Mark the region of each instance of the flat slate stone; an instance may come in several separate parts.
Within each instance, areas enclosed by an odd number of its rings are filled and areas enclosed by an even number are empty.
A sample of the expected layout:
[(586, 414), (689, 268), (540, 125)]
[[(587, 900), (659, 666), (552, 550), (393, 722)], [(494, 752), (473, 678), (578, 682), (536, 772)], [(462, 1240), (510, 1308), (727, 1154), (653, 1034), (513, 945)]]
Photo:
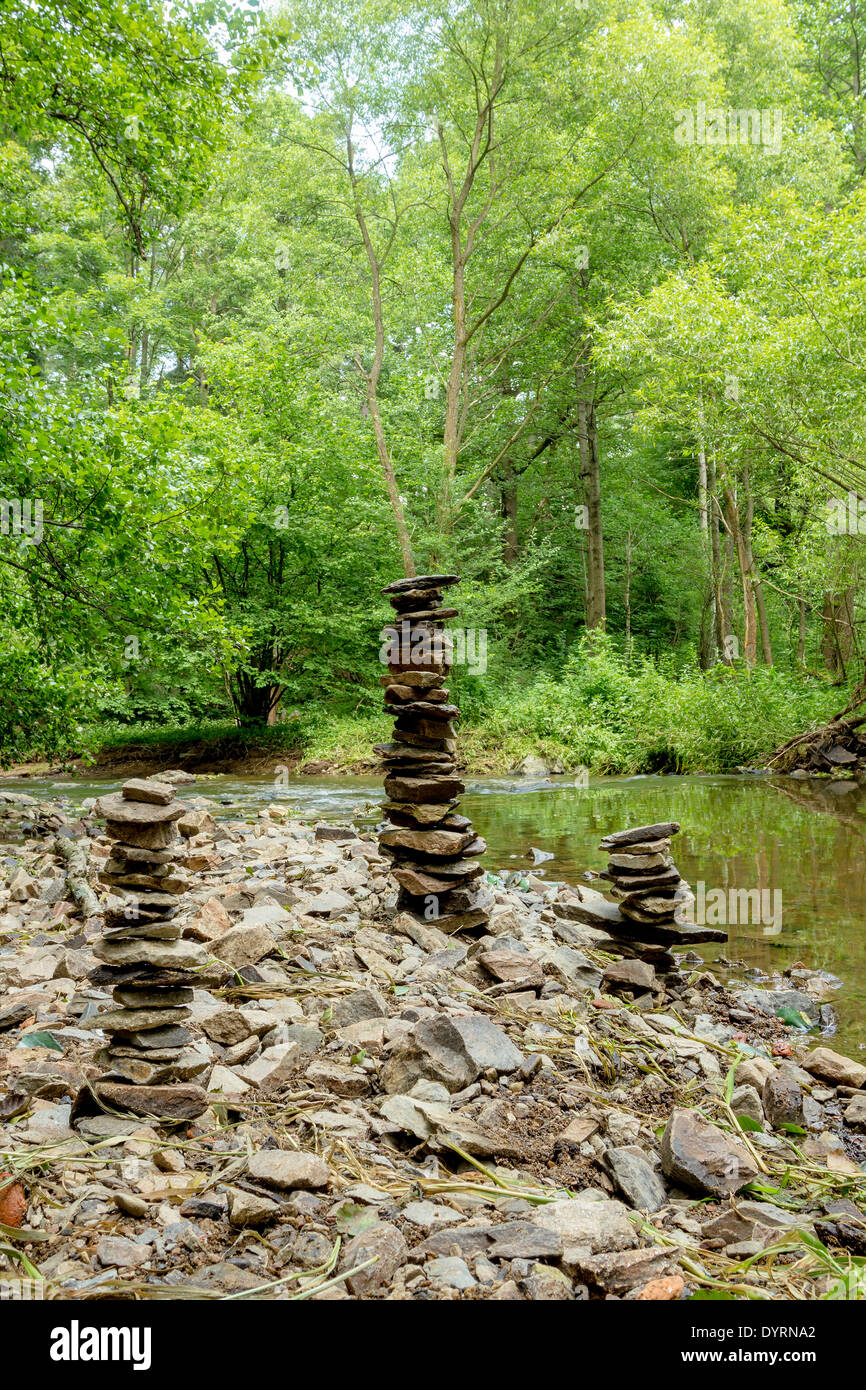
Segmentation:
[(113, 999), (121, 1007), (132, 1010), (145, 1010), (151, 1008), (176, 1007), (192, 1003), (194, 995), (194, 989), (187, 987), (166, 988), (160, 989), (148, 988), (146, 984), (141, 990), (128, 987), (116, 987), (113, 992)]
[(397, 685), (407, 686), (419, 690), (443, 689), (444, 675), (422, 669), (406, 669), (405, 674), (398, 675), (392, 674), (380, 676), (380, 684), (390, 687)]
[(180, 922), (158, 920), (141, 921), (131, 920), (126, 921), (121, 925), (113, 926), (104, 930), (102, 939), (109, 942), (114, 941), (146, 939), (151, 940), (172, 941), (181, 937), (183, 928)]
[(159, 781), (155, 779), (139, 779), (135, 778), (127, 780), (122, 786), (121, 792), (124, 799), (157, 805), (167, 805), (175, 798), (175, 789), (172, 784)]
[[(383, 813), (391, 819), (398, 817), (394, 824), (403, 825), (409, 823), (422, 826), (440, 823), (449, 815), (449, 808), (458, 805), (456, 799), (450, 802), (432, 803), (407, 803), (385, 801), (382, 806)], [(459, 829), (464, 827), (456, 825), (452, 828)]]
[(395, 581), (381, 589), (381, 594), (400, 594), (414, 589), (423, 590), (448, 587), (460, 582), (458, 575), (425, 575)]
[(455, 886), (452, 882), (415, 870), (413, 866), (407, 864), (393, 870), (393, 875), (396, 880), (407, 892), (416, 896), (421, 896), (446, 893)]
[(112, 1050), (122, 1049), (130, 1054), (145, 1053), (149, 1056), (162, 1056), (166, 1053), (171, 1054), (190, 1045), (195, 1040), (189, 1030), (181, 1026), (175, 1025), (162, 1028), (142, 1031), (130, 1031), (113, 1035)]
[(208, 1095), (200, 1086), (183, 1084), (162, 1086), (132, 1085), (103, 1081), (94, 1083), (93, 1089), (97, 1098), (113, 1108), (143, 1117), (152, 1115), (158, 1118), (173, 1120), (192, 1120), (198, 1118), (208, 1107)]
[(455, 608), (428, 608), (417, 609), (410, 608), (398, 610), (400, 618), (405, 618), (411, 622), (428, 621), (444, 621), (458, 616), (459, 610)]
[(618, 906), (610, 902), (597, 892), (582, 885), (580, 899), (576, 896), (561, 902), (554, 901), (551, 905), (557, 916), (566, 920), (575, 921), (601, 929), (614, 936), (660, 945), (728, 941), (727, 933), (721, 929), (688, 924), (660, 923), (645, 925), (630, 920), (622, 914)]
[(94, 808), (95, 814), (119, 825), (138, 825), (147, 826), (171, 822), (181, 818), (189, 809), (185, 803), (179, 802), (172, 804), (158, 805), (141, 801), (130, 800), (121, 795), (111, 794), (97, 799)]
[(445, 776), (431, 777), (402, 777), (392, 776), (385, 779), (385, 790), (390, 799), (403, 801), (432, 803), (436, 801), (449, 802), (465, 793), (465, 784), (459, 779)]
[(185, 1022), (190, 1016), (190, 1009), (184, 1006), (155, 1008), (125, 1009), (110, 1009), (81, 1022), (79, 1026), (88, 1029), (100, 1029), (106, 1032), (150, 1031), (154, 1029), (178, 1025)]
[(186, 856), (179, 841), (177, 850), (164, 848), (149, 848), (116, 842), (112, 847), (112, 859), (108, 862), (125, 861), (143, 865), (156, 865), (177, 864), (182, 862)]
[(106, 1070), (105, 1080), (118, 1080), (139, 1086), (168, 1084), (173, 1082), (192, 1081), (203, 1074), (211, 1065), (210, 1059), (194, 1051), (179, 1051), (172, 1058), (160, 1059), (154, 1054), (131, 1056), (120, 1055), (113, 1049), (101, 1049), (95, 1054), (94, 1062)]
[(606, 850), (625, 845), (634, 844), (643, 841), (666, 839), (679, 833), (681, 828), (679, 823), (673, 822), (665, 822), (627, 829), (609, 834), (601, 841), (600, 848)]
[(434, 749), (426, 750), (417, 746), (397, 741), (386, 744), (374, 746), (374, 750), (384, 761), (404, 760), (425, 763), (442, 761), (442, 755), (440, 751)]
[[(109, 819), (106, 823), (107, 834), (116, 842), (114, 848), (123, 852), (126, 857), (130, 857), (129, 849), (163, 850), (177, 842), (177, 833), (173, 822), (152, 824), (124, 822)], [(124, 803), (131, 806), (137, 803)]]
[(380, 844), (392, 850), (405, 850), (412, 854), (424, 855), (433, 858), (449, 858), (458, 856), (470, 845), (475, 837), (469, 833), (435, 829), (418, 831), (400, 828), (383, 832), (379, 838)]
[(97, 959), (109, 965), (150, 964), (158, 967), (191, 970), (203, 968), (209, 959), (208, 954), (202, 946), (190, 940), (183, 939), (164, 943), (150, 940), (107, 942), (101, 939), (94, 944), (93, 953)]

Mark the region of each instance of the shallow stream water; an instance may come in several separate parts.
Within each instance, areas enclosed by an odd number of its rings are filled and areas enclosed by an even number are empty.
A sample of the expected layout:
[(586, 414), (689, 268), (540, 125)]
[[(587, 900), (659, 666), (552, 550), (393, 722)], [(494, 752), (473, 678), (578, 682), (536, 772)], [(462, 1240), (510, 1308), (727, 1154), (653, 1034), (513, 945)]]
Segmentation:
[[(579, 883), (587, 871), (604, 869), (607, 857), (597, 848), (601, 835), (624, 826), (677, 819), (683, 828), (672, 844), (680, 872), (696, 890), (703, 884), (709, 924), (715, 907), (731, 938), (726, 946), (708, 945), (697, 948), (708, 963), (722, 956), (769, 975), (797, 961), (840, 977), (844, 986), (831, 998), (839, 1019), (838, 1044), (842, 1051), (866, 1050), (866, 788), (849, 782), (737, 776), (594, 778), (587, 787), (570, 784), (568, 779), (469, 778), (462, 808), (489, 843), (485, 865), (491, 870), (533, 872), (545, 879)], [(282, 787), (271, 777), (201, 776), (184, 794), (227, 799), (215, 812), (230, 817), (252, 815), (271, 803), (284, 804), (302, 818), (377, 822), (376, 806), (383, 796), (381, 781), (375, 777), (292, 778)], [(0, 786), (79, 804), (83, 799), (119, 787), (120, 780), (0, 779)], [(766, 893), (764, 913), (757, 913), (756, 891)], [(552, 856), (533, 867), (533, 850)], [(773, 904), (781, 908), (781, 919), (771, 920)]]

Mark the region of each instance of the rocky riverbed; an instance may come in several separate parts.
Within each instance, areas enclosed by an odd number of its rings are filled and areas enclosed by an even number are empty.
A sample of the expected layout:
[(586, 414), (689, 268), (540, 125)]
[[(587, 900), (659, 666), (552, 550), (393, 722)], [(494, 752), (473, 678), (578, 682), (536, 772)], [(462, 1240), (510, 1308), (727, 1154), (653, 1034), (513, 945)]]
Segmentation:
[(652, 962), (588, 922), (579, 885), (496, 879), (488, 933), (449, 935), (396, 910), (396, 886), (369, 830), (296, 821), (278, 804), (247, 820), (214, 820), (209, 800), (184, 787), (187, 866), (184, 936), (207, 949), (187, 1024), (194, 1036), (174, 1079), (207, 1087), (210, 1108), (190, 1122), (183, 1114), (182, 1084), (173, 1125), (99, 1109), (87, 1084), (98, 1077), (99, 1015), (112, 1005), (93, 952), (109, 896), (96, 877), (110, 850), (104, 828), (86, 804), (77, 820), (54, 803), (0, 791), (0, 1296), (74, 1298), (133, 1297), (315, 1299), (673, 1300), (710, 1295), (779, 1300), (856, 1297), (860, 1255), (866, 1254), (866, 1067), (832, 1050), (832, 978), (799, 965), (760, 988), (747, 979), (726, 986), (690, 951)]

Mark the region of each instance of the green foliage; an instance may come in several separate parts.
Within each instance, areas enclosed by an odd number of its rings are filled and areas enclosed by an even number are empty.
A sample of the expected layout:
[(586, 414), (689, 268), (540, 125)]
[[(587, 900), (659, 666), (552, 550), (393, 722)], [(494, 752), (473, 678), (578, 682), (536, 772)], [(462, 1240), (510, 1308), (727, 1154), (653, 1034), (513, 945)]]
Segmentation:
[[(721, 770), (748, 762), (841, 705), (838, 688), (857, 673), (864, 608), (862, 535), (828, 533), (826, 503), (864, 482), (864, 137), (851, 68), (861, 19), (830, 1), (779, 0), (550, 7), (494, 1), (314, 5), (298, 0), (277, 14), (227, 0), (162, 5), (158, 0), (12, 0), (0, 16), (0, 85), (6, 114), (0, 160), (0, 501), (40, 506), (40, 538), (0, 529), (0, 756), (60, 755), (89, 741), (216, 728), (272, 738), (323, 756), (341, 750), (360, 760), (385, 728), (377, 679), (382, 585), (401, 572), (400, 510), (418, 570), (458, 569), (461, 622), (488, 634), (488, 671), (454, 673), (468, 746), (482, 763), (536, 748), (596, 771)], [(785, 133), (779, 145), (677, 143), (681, 114), (696, 106), (779, 109)], [(592, 449), (598, 454), (606, 632), (589, 632), (591, 548), (584, 522)], [(759, 594), (765, 631), (759, 652), (750, 602)], [(742, 638), (743, 656), (723, 666), (725, 637)], [(714, 555), (706, 515), (719, 527)]]
[(41, 652), (21, 632), (6, 633), (0, 652), (0, 758), (6, 764), (29, 757), (49, 757), (80, 749), (84, 724), (93, 718), (104, 693), (104, 685), (93, 674), (79, 668), (77, 663), (48, 663)]
[(513, 686), (494, 693), (485, 707), (485, 727), (491, 740), (518, 733), (536, 740), (553, 740), (569, 754), (569, 767), (583, 766), (596, 773), (687, 772), (724, 772), (764, 755), (784, 740), (792, 727), (804, 729), (829, 717), (839, 700), (839, 692), (820, 683), (801, 680), (774, 669), (759, 669), (746, 676), (718, 666), (708, 673), (674, 656), (665, 664), (643, 658), (629, 662), (611, 639), (595, 633), (585, 636), (564, 663), (561, 672), (546, 674), (520, 689)]

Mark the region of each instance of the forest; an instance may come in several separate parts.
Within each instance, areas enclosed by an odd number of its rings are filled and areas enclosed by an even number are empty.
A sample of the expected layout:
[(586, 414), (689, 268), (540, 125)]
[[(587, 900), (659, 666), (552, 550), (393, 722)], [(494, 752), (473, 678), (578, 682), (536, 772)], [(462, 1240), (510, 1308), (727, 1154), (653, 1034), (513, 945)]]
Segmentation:
[(453, 571), (467, 659), (454, 670), (470, 760), (497, 771), (532, 749), (597, 772), (720, 771), (746, 764), (844, 707), (862, 672), (866, 352), (866, 132), (862, 71), (866, 18), (856, 0), (561, 0), (337, 0), (327, 6), (151, 0), (8, 0), (0, 14), (0, 626), (0, 761), (91, 759), (108, 746), (231, 734), (321, 758), (358, 759), (386, 727), (378, 681), (385, 584), (404, 575)]

